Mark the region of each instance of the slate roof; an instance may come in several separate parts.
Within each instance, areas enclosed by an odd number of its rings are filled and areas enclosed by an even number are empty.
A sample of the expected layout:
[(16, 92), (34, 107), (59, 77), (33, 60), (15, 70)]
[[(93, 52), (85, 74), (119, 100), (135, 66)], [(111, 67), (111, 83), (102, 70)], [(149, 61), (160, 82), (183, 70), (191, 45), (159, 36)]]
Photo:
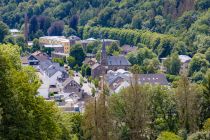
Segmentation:
[(95, 69), (101, 65), (98, 63), (95, 64), (90, 68)]
[(41, 70), (45, 72), (48, 77), (52, 77), (55, 73), (59, 71), (64, 72), (65, 72), (65, 69), (62, 67), (60, 67), (59, 63), (53, 63), (50, 61), (44, 61), (40, 62), (40, 68), (43, 69)]
[(117, 65), (122, 66), (122, 65), (126, 66), (130, 66), (132, 64), (123, 56), (108, 56), (108, 60), (107, 58), (108, 62), (109, 67), (110, 66), (114, 65), (115, 67)]
[(40, 63), (40, 68), (44, 71), (53, 63), (50, 61), (43, 61), (41, 62)]
[(63, 83), (63, 87), (65, 87), (72, 81), (73, 81), (79, 85), (81, 87), (79, 83), (77, 83), (74, 79), (70, 78), (67, 78)]
[(44, 61), (49, 60), (47, 55), (39, 51), (37, 51), (33, 53), (28, 57), (29, 60), (30, 57), (34, 57), (36, 59), (40, 62)]
[(59, 63), (54, 63), (48, 67), (46, 71), (46, 75), (47, 73), (48, 77), (52, 77), (56, 72), (61, 71), (61, 72), (66, 70), (62, 67), (60, 67)]
[(146, 83), (151, 84), (155, 84), (164, 85), (168, 85), (169, 84), (167, 80), (165, 75), (163, 74), (140, 74), (139, 76), (139, 80), (140, 84), (148, 84)]

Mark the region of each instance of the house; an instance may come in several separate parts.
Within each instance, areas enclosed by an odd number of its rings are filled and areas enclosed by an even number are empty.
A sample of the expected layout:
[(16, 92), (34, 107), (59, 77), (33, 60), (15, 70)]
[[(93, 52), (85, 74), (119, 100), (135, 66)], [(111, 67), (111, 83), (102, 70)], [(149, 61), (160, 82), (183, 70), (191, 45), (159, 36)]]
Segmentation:
[(51, 54), (52, 59), (53, 58), (58, 58), (65, 59), (70, 55), (68, 54), (62, 53), (53, 51)]
[[(181, 63), (181, 67), (180, 72), (184, 71), (184, 70), (188, 69), (188, 66), (192, 58), (186, 55), (179, 55), (178, 58), (180, 59)], [(167, 71), (166, 67), (163, 66), (164, 62), (167, 58), (161, 58), (162, 66), (161, 65), (161, 70), (165, 72)]]
[(63, 84), (63, 92), (66, 93), (71, 94), (69, 95), (73, 94), (77, 95), (79, 98), (83, 98), (84, 91), (81, 89), (83, 87), (81, 85), (71, 78), (67, 78), (63, 83), (62, 86)]
[(108, 39), (105, 39), (101, 40), (102, 44), (103, 42), (105, 46), (109, 46), (113, 43), (116, 42), (114, 43), (120, 44), (118, 40)]
[(67, 39), (63, 36), (42, 36), (44, 37), (40, 37), (39, 40), (39, 44), (43, 46), (45, 45), (46, 46), (47, 44), (47, 47), (51, 47), (55, 48), (59, 47), (59, 49), (62, 45), (63, 49), (61, 53), (63, 53), (68, 54), (70, 51), (70, 43), (69, 39)]
[(91, 68), (91, 76), (94, 78), (98, 78), (103, 75), (106, 74), (107, 69), (108, 68), (104, 66), (99, 64), (100, 63), (98, 63), (94, 64)]
[(45, 48), (49, 48), (53, 49), (54, 52), (57, 52), (64, 53), (64, 49), (63, 45), (59, 44), (46, 44), (42, 46)]
[(180, 59), (182, 65), (181, 66), (180, 72), (182, 72), (187, 69), (188, 69), (188, 66), (192, 58), (186, 55), (179, 55), (179, 59)]
[(96, 57), (96, 54), (90, 53), (86, 53), (86, 58), (91, 58), (89, 59), (94, 58)]
[(87, 45), (96, 41), (97, 41), (97, 40), (93, 38), (89, 38), (85, 40), (81, 40), (80, 42), (84, 50), (87, 50)]
[(91, 65), (89, 66), (91, 67), (98, 62), (97, 61), (95, 58), (85, 58), (85, 61), (84, 59), (83, 64)]
[(15, 37), (20, 36), (21, 32), (20, 30), (16, 29), (10, 29), (9, 31), (13, 37)]
[[(124, 88), (129, 87), (133, 80), (133, 74), (128, 71), (127, 71), (120, 69), (117, 71), (108, 71), (105, 78), (107, 83), (109, 86), (111, 90), (111, 93), (117, 93)], [(169, 84), (167, 80), (165, 75), (163, 74), (139, 74), (138, 76), (137, 74), (138, 83), (142, 85), (148, 84), (153, 85), (169, 86)]]
[(141, 84), (146, 84), (157, 85), (168, 86), (169, 84), (167, 80), (165, 75), (163, 74), (140, 74), (138, 80), (139, 78), (138, 82)]
[(81, 38), (80, 38), (77, 36), (71, 35), (73, 36), (69, 36), (68, 38), (70, 42), (70, 44), (71, 46), (77, 44), (81, 42)]
[(46, 54), (39, 51), (37, 51), (33, 53), (28, 57), (28, 64), (31, 65), (39, 65), (40, 63), (40, 62), (49, 60), (48, 56)]
[(124, 45), (120, 48), (122, 48), (122, 54), (125, 55), (126, 55), (131, 52), (135, 52), (137, 49), (137, 47), (136, 46), (128, 45)]
[(56, 85), (58, 81), (58, 79), (62, 77), (65, 74), (63, 73), (67, 73), (63, 67), (60, 67), (59, 63), (53, 63), (50, 61), (45, 61), (41, 62), (39, 67), (40, 69), (40, 71), (48, 82), (50, 86), (52, 85)]

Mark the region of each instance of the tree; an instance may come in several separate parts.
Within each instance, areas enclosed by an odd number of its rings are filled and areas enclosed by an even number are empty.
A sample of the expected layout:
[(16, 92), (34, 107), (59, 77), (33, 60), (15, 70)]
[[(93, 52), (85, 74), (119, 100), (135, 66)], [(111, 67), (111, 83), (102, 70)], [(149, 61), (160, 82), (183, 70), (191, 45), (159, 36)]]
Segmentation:
[(209, 47), (205, 53), (206, 61), (207, 59), (209, 63), (210, 61), (210, 49)]
[(75, 58), (71, 56), (70, 56), (68, 57), (67, 58), (67, 62), (68, 64), (72, 69), (75, 65)]
[(138, 74), (142, 73), (142, 70), (140, 66), (135, 64), (136, 65), (133, 65), (130, 69), (130, 71), (134, 74)]
[(65, 127), (61, 125), (59, 118), (61, 117), (58, 109), (53, 102), (47, 102), (41, 97), (37, 96), (37, 91), (40, 85), (40, 84), (34, 69), (30, 67), (21, 68), (19, 49), (17, 46), (7, 45), (0, 45), (0, 76), (1, 74), (0, 83), (0, 103), (1, 103), (0, 107), (3, 111), (0, 128), (0, 137), (3, 139), (50, 139), (55, 140), (60, 139), (63, 133), (62, 128)]
[(187, 140), (202, 140), (200, 139), (205, 140), (209, 140), (210, 138), (210, 132), (206, 131), (200, 131), (202, 132), (197, 132), (192, 134), (192, 135), (189, 136)]
[(132, 28), (137, 29), (141, 29), (142, 27), (142, 21), (140, 15), (135, 15), (132, 19), (132, 23), (131, 24)]
[(103, 82), (102, 89), (102, 90), (97, 99), (96, 100), (96, 96), (93, 101), (92, 99), (86, 106), (86, 109), (84, 115), (85, 122), (83, 127), (86, 131), (85, 135), (86, 139), (92, 139), (96, 140), (100, 139), (105, 140), (111, 139), (112, 135), (110, 129), (111, 124), (108, 110), (108, 106), (106, 105), (108, 92), (107, 88)]
[(75, 59), (75, 64), (78, 64), (78, 66), (81, 66), (83, 61), (84, 61), (85, 57), (85, 54), (83, 49), (81, 45), (77, 44), (78, 45), (73, 46), (70, 51), (70, 56), (74, 57)]
[(27, 45), (25, 41), (25, 38), (23, 36), (19, 36), (17, 37), (16, 38), (16, 44), (21, 47), (21, 51), (24, 52), (27, 50)]
[(107, 54), (110, 55), (112, 55), (116, 52), (120, 52), (120, 48), (118, 43), (116, 42), (112, 42), (110, 46), (108, 46), (107, 50)]
[(154, 59), (145, 59), (143, 63), (144, 67), (143, 66), (143, 71), (146, 73), (157, 73), (157, 72), (159, 69), (160, 64), (158, 59), (156, 58), (152, 58)]
[(9, 33), (9, 29), (7, 25), (1, 21), (0, 22), (0, 43), (2, 43), (4, 39)]
[(194, 55), (190, 63), (189, 64), (189, 75), (191, 75), (195, 72), (201, 71), (202, 72), (206, 72), (207, 69), (209, 65), (208, 61), (206, 60), (204, 55), (199, 53), (198, 53)]
[(173, 53), (171, 56), (164, 61), (164, 65), (167, 69), (167, 72), (170, 74), (175, 75), (179, 74), (181, 66), (181, 62), (179, 58), (177, 53)]
[(38, 50), (40, 50), (39, 40), (38, 39), (34, 39), (33, 41), (32, 52), (34, 52)]
[(178, 128), (178, 115), (176, 109), (176, 104), (174, 96), (172, 96), (169, 92), (167, 88), (159, 86), (153, 86), (148, 88), (150, 88), (150, 91), (149, 98), (150, 108), (151, 124), (151, 126), (152, 132), (150, 137), (152, 138), (156, 138), (162, 131), (167, 131), (176, 132)]
[(157, 140), (181, 140), (183, 139), (179, 136), (171, 132), (164, 131), (166, 132), (162, 132), (158, 137)]
[(109, 107), (111, 114), (112, 118), (111, 118), (113, 125), (113, 134), (118, 134), (118, 139), (124, 139), (122, 138), (127, 137), (130, 139), (146, 139), (148, 136), (150, 131), (149, 126), (149, 122), (152, 122), (149, 118), (149, 111), (148, 109), (149, 105), (148, 101), (149, 101), (148, 95), (147, 88), (142, 86), (143, 85), (138, 85), (137, 79), (136, 75), (132, 81), (131, 86), (122, 90), (120, 93), (112, 96), (109, 101)]
[(83, 64), (81, 68), (81, 73), (83, 77), (86, 76), (90, 76), (91, 74), (91, 69), (89, 65)]
[(203, 128), (205, 131), (210, 131), (210, 118), (208, 118), (205, 122)]
[(202, 94), (203, 93), (202, 97), (203, 97), (202, 109), (201, 114), (202, 122), (209, 118), (210, 118), (210, 75), (208, 72), (203, 82), (203, 90)]
[(33, 15), (35, 16), (32, 16), (31, 20), (30, 18), (29, 28), (29, 32), (31, 39), (33, 38), (34, 34), (38, 31), (39, 27), (39, 25), (38, 21), (37, 16)]
[(54, 21), (48, 30), (48, 35), (51, 36), (62, 36), (64, 29), (64, 22), (62, 21), (55, 21), (55, 23)]
[(69, 27), (75, 30), (76, 32), (77, 30), (78, 22), (79, 18), (78, 15), (73, 15), (70, 19), (69, 23)]
[(60, 64), (60, 66), (64, 66), (64, 60), (61, 58), (53, 58), (52, 61)]
[(195, 84), (192, 84), (189, 82), (187, 77), (183, 75), (180, 80), (178, 84), (178, 86), (175, 91), (176, 96), (176, 100), (177, 110), (178, 111), (180, 127), (188, 132), (196, 132), (194, 131), (198, 130), (198, 125), (199, 125), (197, 120), (201, 119), (199, 117), (201, 104), (200, 99), (201, 92), (201, 88)]
[(51, 21), (49, 17), (43, 16), (38, 16), (39, 28), (42, 32), (43, 30), (43, 32), (46, 36), (48, 28), (50, 27)]

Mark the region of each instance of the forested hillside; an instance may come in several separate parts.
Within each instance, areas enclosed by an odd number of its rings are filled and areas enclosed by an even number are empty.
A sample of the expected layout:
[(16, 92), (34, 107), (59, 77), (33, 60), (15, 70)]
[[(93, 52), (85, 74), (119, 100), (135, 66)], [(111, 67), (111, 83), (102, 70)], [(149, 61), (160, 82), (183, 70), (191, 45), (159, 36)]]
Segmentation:
[[(27, 13), (29, 21), (29, 25), (30, 39), (36, 38), (43, 35), (62, 35), (68, 36), (72, 34), (76, 34), (82, 36), (78, 30), (78, 26), (82, 27), (86, 25), (95, 26), (134, 29), (147, 30), (164, 34), (171, 34), (179, 38), (181, 48), (187, 48), (187, 54), (193, 55), (199, 48), (199, 52), (203, 52), (210, 43), (209, 32), (210, 28), (209, 27), (210, 12), (208, 9), (210, 6), (210, 1), (206, 0), (133, 0), (85, 0), (87, 1), (79, 0), (75, 1), (69, 0), (3, 0), (0, 4), (0, 8), (1, 20), (11, 28), (23, 28), (24, 20), (24, 14)], [(57, 34), (52, 32), (53, 28), (57, 28), (61, 31)]]

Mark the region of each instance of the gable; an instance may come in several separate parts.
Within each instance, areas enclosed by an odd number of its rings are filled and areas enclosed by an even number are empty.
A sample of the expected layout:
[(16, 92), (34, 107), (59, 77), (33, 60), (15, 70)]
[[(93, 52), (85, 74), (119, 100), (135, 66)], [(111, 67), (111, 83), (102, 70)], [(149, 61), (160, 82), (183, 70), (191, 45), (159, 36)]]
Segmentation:
[(39, 61), (35, 56), (31, 55), (32, 56), (29, 56), (28, 60), (35, 60)]

